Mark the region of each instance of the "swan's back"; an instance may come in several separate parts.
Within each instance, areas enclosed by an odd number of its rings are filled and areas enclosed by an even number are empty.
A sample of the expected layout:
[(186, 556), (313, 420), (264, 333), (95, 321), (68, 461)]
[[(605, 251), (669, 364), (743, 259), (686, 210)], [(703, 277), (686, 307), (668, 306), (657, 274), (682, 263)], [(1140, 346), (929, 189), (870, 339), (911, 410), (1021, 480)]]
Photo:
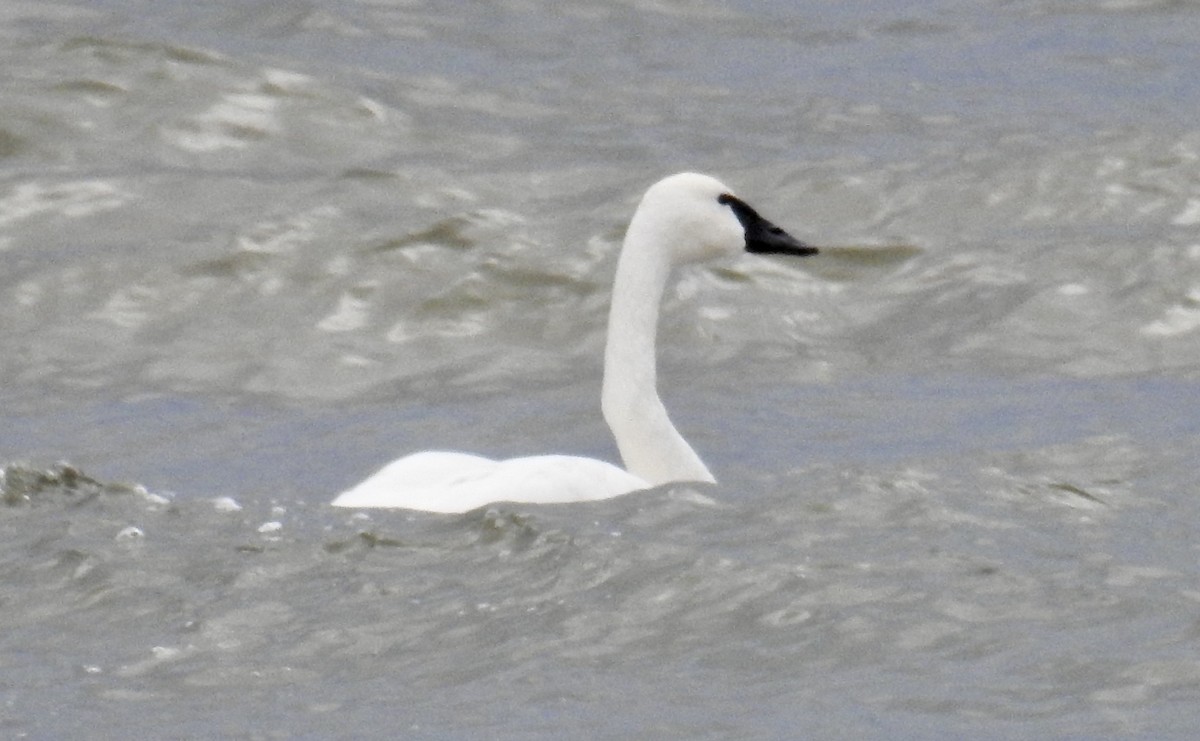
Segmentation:
[(358, 485), (342, 493), (332, 502), (333, 506), (356, 508), (402, 508), (445, 513), (462, 513), (494, 502), (557, 503), (600, 500), (647, 488), (647, 483), (616, 466), (594, 459), (563, 455), (545, 455), (497, 461), (479, 456), (456, 452), (428, 451), (407, 456), (391, 463)]

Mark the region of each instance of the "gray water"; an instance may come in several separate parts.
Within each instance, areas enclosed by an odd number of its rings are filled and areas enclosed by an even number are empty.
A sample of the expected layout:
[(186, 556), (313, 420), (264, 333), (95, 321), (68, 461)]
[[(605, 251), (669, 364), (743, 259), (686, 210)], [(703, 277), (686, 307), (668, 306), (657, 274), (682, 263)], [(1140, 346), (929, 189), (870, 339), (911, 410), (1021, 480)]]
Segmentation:
[[(1200, 434), (1200, 5), (1164, 0), (969, 2), (717, 3), (640, 0), (616, 3), (358, 1), (157, 3), (63, 0), (0, 7), (0, 582), (0, 733), (9, 738), (1146, 738), (1192, 739), (1200, 722), (1200, 545), (1196, 452)], [(659, 177), (686, 168), (715, 174), (796, 236), (829, 249), (800, 263), (753, 257), (685, 272), (668, 292), (660, 333), (660, 377), (671, 414), (722, 482), (714, 488), (668, 487), (599, 503), (540, 507), (502, 504), (460, 516), (333, 510), (328, 501), (387, 461), (414, 450), (447, 446), (498, 456), (560, 451), (616, 459), (597, 406), (607, 293), (623, 229), (642, 190)]]

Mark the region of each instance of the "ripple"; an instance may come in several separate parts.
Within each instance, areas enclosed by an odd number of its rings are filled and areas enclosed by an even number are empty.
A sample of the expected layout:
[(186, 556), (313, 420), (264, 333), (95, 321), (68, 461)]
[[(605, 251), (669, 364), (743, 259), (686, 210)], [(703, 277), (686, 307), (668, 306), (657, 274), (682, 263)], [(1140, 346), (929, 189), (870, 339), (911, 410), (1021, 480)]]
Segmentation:
[(18, 222), (46, 214), (56, 214), (75, 219), (84, 218), (95, 214), (120, 208), (134, 199), (133, 195), (123, 189), (115, 182), (104, 180), (79, 180), (55, 183), (28, 182), (14, 185), (6, 196), (0, 198), (0, 227), (10, 227)]
[(240, 149), (282, 131), (283, 126), (277, 111), (279, 103), (276, 98), (256, 93), (229, 93), (208, 109), (178, 125), (164, 130), (164, 135), (169, 142), (183, 149), (193, 152), (205, 153), (230, 148)]

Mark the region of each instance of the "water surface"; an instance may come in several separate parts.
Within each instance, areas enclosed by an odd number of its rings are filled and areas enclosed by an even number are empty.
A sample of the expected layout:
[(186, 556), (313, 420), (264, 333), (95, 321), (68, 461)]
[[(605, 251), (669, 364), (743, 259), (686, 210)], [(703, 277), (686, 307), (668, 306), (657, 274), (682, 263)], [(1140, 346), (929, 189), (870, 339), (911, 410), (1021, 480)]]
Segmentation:
[[(1190, 738), (1200, 717), (1195, 451), (1200, 440), (1200, 133), (1195, 129), (1198, 10), (1179, 2), (853, 3), (294, 3), (167, 6), (62, 1), (0, 9), (0, 446), (3, 546), (0, 724), (11, 737), (804, 738)], [(608, 287), (625, 223), (645, 186), (681, 168), (715, 173), (792, 234), (830, 249), (801, 263), (752, 257), (684, 272), (667, 294), (660, 333), (660, 375), (671, 414), (720, 479), (719, 487), (670, 487), (600, 503), (554, 507), (499, 505), (460, 516), (332, 510), (333, 496), (397, 455), (434, 446), (505, 456), (555, 451), (616, 458), (597, 408)]]

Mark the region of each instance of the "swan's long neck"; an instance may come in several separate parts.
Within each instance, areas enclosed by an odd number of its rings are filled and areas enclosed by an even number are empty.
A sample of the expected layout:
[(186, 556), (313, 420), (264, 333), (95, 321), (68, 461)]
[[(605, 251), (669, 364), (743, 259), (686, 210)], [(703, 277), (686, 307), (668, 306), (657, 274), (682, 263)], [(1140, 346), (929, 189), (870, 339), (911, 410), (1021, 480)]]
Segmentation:
[(630, 224), (618, 262), (613, 288), (605, 356), (602, 407), (604, 416), (613, 434), (627, 470), (653, 486), (675, 481), (716, 481), (709, 470), (672, 424), (658, 395), (656, 384), (656, 333), (660, 304), (671, 269), (668, 252), (654, 241), (669, 238), (667, 225), (657, 223), (639, 209)]

